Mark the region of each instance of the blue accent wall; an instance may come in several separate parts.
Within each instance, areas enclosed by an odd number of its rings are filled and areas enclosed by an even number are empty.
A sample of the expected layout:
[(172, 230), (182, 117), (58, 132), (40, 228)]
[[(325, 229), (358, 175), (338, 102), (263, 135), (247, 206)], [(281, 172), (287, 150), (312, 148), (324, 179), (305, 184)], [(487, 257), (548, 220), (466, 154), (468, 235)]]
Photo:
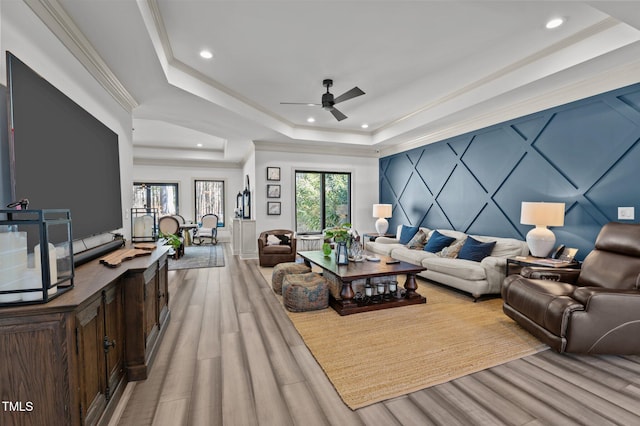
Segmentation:
[(390, 220), (390, 230), (404, 224), (460, 230), (467, 233), (524, 239), (531, 226), (519, 224), (521, 201), (566, 202), (565, 226), (552, 228), (558, 242), (579, 249), (578, 258), (582, 259), (591, 251), (598, 232), (605, 223), (617, 220), (617, 208), (633, 206), (638, 221), (640, 202), (640, 83), (530, 115), (380, 159), (380, 202), (393, 204), (393, 216)]

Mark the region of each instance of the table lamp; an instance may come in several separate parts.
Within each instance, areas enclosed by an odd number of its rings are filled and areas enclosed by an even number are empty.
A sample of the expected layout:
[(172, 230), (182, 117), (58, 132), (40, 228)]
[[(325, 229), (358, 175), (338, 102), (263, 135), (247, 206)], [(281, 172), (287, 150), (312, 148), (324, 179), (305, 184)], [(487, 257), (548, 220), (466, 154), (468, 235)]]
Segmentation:
[(375, 224), (376, 230), (380, 236), (384, 235), (388, 229), (389, 224), (386, 219), (387, 218), (392, 216), (392, 204), (373, 204), (373, 217), (378, 218)]
[(535, 225), (526, 235), (526, 239), (531, 255), (537, 257), (546, 257), (550, 252), (554, 246), (556, 239), (552, 231), (547, 228), (547, 226), (564, 226), (564, 221), (565, 203), (529, 202), (522, 202), (520, 224)]

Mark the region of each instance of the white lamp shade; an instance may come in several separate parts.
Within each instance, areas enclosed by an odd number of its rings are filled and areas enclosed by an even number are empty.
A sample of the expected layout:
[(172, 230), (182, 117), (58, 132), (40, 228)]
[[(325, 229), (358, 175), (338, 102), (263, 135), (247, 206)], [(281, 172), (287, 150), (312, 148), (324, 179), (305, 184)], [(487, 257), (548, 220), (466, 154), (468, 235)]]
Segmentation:
[(390, 204), (374, 204), (373, 207), (373, 217), (380, 218), (387, 218), (392, 216), (392, 205)]
[(520, 223), (523, 224), (541, 226), (564, 226), (565, 203), (531, 202), (522, 202)]

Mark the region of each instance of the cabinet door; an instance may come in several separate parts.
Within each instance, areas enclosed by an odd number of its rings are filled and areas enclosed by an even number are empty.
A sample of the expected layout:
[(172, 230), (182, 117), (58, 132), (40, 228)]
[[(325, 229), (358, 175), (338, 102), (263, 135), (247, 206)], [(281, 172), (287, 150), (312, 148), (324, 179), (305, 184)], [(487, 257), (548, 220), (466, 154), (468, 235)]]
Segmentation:
[(125, 345), (124, 326), (124, 309), (122, 287), (119, 282), (103, 292), (105, 333), (103, 341), (106, 367), (106, 379), (107, 387), (105, 391), (107, 399), (110, 399), (124, 378), (124, 349)]
[(106, 407), (106, 399), (105, 361), (103, 344), (104, 334), (104, 319), (102, 297), (98, 298), (76, 313), (76, 333), (78, 356), (80, 410), (83, 424), (95, 424)]
[(148, 348), (154, 346), (158, 333), (158, 285), (157, 268), (153, 268), (153, 274), (149, 276), (145, 270), (144, 295), (144, 306), (145, 328), (145, 347)]
[(69, 367), (73, 349), (67, 336), (71, 330), (66, 329), (67, 319), (65, 314), (47, 314), (8, 317), (0, 319), (0, 400), (7, 402), (0, 406), (0, 425), (51, 425), (54, 418), (57, 424), (78, 425), (78, 405), (74, 402), (71, 407), (69, 402), (74, 400), (74, 394), (70, 392)]
[(160, 328), (162, 328), (167, 318), (168, 312), (169, 293), (168, 288), (168, 275), (167, 256), (163, 256), (159, 261), (158, 274), (158, 323)]

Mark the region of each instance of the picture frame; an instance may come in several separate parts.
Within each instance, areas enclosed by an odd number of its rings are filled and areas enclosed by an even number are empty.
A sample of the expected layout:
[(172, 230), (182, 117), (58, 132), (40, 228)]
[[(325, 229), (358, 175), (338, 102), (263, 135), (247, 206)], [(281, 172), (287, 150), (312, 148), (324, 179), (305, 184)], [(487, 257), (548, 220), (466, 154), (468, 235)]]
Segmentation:
[(272, 181), (280, 181), (280, 167), (267, 167), (267, 180)]
[(281, 203), (279, 202), (278, 202), (271, 201), (267, 202), (267, 214), (270, 215), (280, 215), (281, 213)]
[(278, 184), (268, 184), (267, 187), (267, 198), (280, 198), (281, 194), (281, 186)]

